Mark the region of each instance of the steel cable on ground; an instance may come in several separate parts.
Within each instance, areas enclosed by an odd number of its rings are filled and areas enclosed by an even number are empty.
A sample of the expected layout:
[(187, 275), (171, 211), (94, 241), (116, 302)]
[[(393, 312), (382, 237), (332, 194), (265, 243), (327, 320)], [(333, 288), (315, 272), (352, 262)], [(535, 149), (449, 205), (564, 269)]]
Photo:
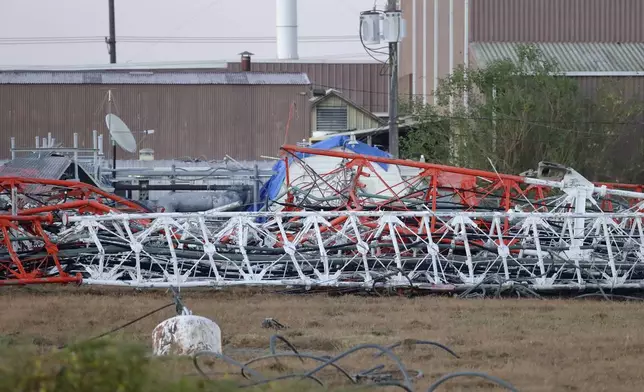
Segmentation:
[(269, 349), (271, 354), (275, 355), (276, 353), (276, 341), (279, 340), (286, 344), (295, 354), (299, 354), (298, 350), (295, 347), (292, 343), (285, 338), (280, 335), (272, 335), (269, 340)]
[[(315, 375), (327, 367), (332, 367), (338, 371), (354, 385), (359, 384), (361, 380), (372, 380), (366, 387), (397, 387), (408, 392), (413, 392), (413, 378), (422, 378), (423, 372), (408, 369), (399, 357), (393, 353), (393, 349), (405, 344), (414, 345), (426, 344), (441, 348), (457, 358), (460, 357), (448, 347), (436, 342), (413, 339), (396, 343), (386, 347), (376, 344), (362, 344), (349, 349), (333, 357), (319, 354), (299, 352), (295, 346), (281, 335), (271, 335), (269, 347), (270, 354), (253, 358), (244, 364), (226, 355), (208, 351), (199, 352), (193, 356), (193, 363), (199, 374), (208, 380), (212, 380), (199, 364), (199, 358), (205, 356), (214, 357), (240, 369), (241, 375), (246, 379), (253, 378), (254, 382), (239, 386), (243, 388), (293, 379), (310, 379), (323, 386), (323, 382)], [(279, 358), (298, 358), (302, 363), (306, 359), (321, 362), (318, 366), (302, 373), (292, 373), (269, 378), (263, 374), (251, 368), (251, 365), (261, 361), (273, 359), (279, 362)], [(353, 375), (345, 368), (336, 363), (342, 359), (357, 352), (369, 349), (374, 349), (379, 351), (374, 357), (388, 356), (396, 365), (397, 371), (383, 371), (385, 365), (381, 364), (359, 371)], [(434, 391), (438, 386), (451, 379), (458, 377), (480, 377), (513, 391), (517, 391), (510, 383), (494, 376), (479, 372), (462, 371), (444, 375), (430, 386), (430, 391)], [(292, 352), (276, 352), (276, 341), (284, 342)], [(402, 377), (401, 383), (394, 378), (397, 373)]]
[[(388, 346), (387, 347), (390, 351), (400, 346), (409, 344), (416, 345), (431, 345), (440, 348), (457, 358), (460, 358), (460, 356), (456, 354), (453, 350), (446, 346), (440, 343), (434, 341), (422, 340), (411, 339), (407, 340), (401, 341)], [(375, 354), (375, 357), (379, 357), (383, 355), (383, 353)]]
[[(244, 363), (244, 367), (241, 370), (241, 374), (246, 378), (245, 370), (252, 364), (265, 360), (270, 359), (274, 359), (291, 357), (295, 357), (299, 359), (304, 363), (304, 359), (308, 359), (324, 363), (329, 359), (328, 357), (318, 356), (308, 353), (274, 353), (265, 356), (254, 358)], [(354, 384), (356, 383), (356, 379), (350, 373), (340, 366), (334, 363), (329, 365), (336, 369), (341, 373)]]
[[(176, 302), (171, 302), (171, 303), (164, 305), (141, 316), (124, 324), (107, 331), (91, 338), (85, 340), (80, 343), (75, 343), (75, 345), (82, 344), (102, 338), (111, 334), (119, 331), (144, 319), (152, 315), (172, 306), (176, 306)], [(63, 349), (69, 346), (68, 344), (65, 344), (61, 346), (60, 345), (59, 349)]]
[(354, 347), (334, 357), (329, 359), (322, 364), (307, 372), (302, 374), (294, 374), (283, 376), (254, 383), (246, 386), (254, 386), (287, 379), (292, 378), (308, 378), (319, 372), (326, 367), (331, 366), (336, 362), (345, 357), (359, 351), (367, 349), (374, 349), (379, 350), (384, 353), (396, 364), (404, 378), (404, 385), (411, 390), (412, 386), (412, 380), (408, 373), (406, 368), (399, 357), (385, 347), (375, 344), (363, 344)]
[[(199, 374), (208, 380), (212, 381), (199, 365), (198, 358), (202, 356), (208, 355), (224, 361), (229, 364), (240, 368), (241, 373), (245, 378), (249, 378), (245, 375), (245, 371), (257, 378), (261, 380), (252, 384), (239, 386), (242, 387), (246, 387), (276, 381), (276, 379), (266, 379), (265, 376), (249, 367), (247, 364), (243, 364), (224, 354), (217, 353), (212, 351), (202, 351), (197, 353), (193, 357), (193, 363)], [(311, 379), (323, 387), (324, 383), (315, 376), (303, 376), (299, 375), (292, 375), (284, 376), (286, 378), (292, 378), (299, 377)], [(276, 355), (271, 355), (266, 358), (272, 358)], [(297, 354), (291, 354), (294, 356)]]
[(447, 381), (454, 378), (461, 377), (474, 377), (483, 378), (491, 382), (507, 389), (514, 392), (519, 392), (513, 385), (508, 382), (497, 377), (492, 376), (485, 373), (466, 371), (462, 372), (456, 372), (445, 375), (435, 382), (428, 388), (427, 392), (431, 392), (436, 391), (438, 387)]
[(573, 297), (573, 299), (593, 298), (598, 297), (608, 301), (610, 301), (613, 299), (628, 301), (644, 301), (644, 297), (640, 297), (624, 295), (596, 292), (598, 293), (587, 293), (583, 294)]

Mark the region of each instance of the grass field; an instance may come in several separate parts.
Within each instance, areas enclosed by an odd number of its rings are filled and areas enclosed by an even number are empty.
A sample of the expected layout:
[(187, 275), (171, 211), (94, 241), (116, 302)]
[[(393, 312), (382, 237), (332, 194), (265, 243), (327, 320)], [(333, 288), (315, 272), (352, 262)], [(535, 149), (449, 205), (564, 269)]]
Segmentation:
[[(640, 332), (644, 321), (643, 304), (638, 302), (602, 302), (586, 300), (465, 300), (443, 297), (377, 297), (313, 295), (287, 295), (255, 290), (183, 292), (184, 302), (197, 314), (213, 319), (221, 328), (225, 352), (236, 358), (241, 349), (267, 348), (269, 335), (277, 332), (261, 328), (263, 318), (273, 317), (290, 328), (281, 332), (301, 350), (337, 353), (361, 343), (390, 343), (411, 338), (435, 340), (449, 346), (462, 357), (457, 359), (433, 347), (400, 348), (397, 352), (409, 369), (421, 369), (425, 376), (417, 382), (417, 390), (421, 390), (444, 373), (460, 370), (484, 371), (509, 381), (522, 391), (639, 391), (644, 380), (641, 364), (644, 357), (644, 334)], [(82, 288), (33, 287), (1, 289), (0, 348), (34, 347), (44, 351), (91, 337), (135, 318), (170, 301), (171, 294), (163, 292), (140, 292)], [(174, 315), (172, 306), (119, 332), (115, 338), (151, 345), (151, 331), (161, 321)], [(473, 390), (497, 390), (482, 381), (464, 379), (451, 382), (440, 389), (446, 391)], [(345, 360), (340, 364), (355, 370), (368, 368), (387, 361), (362, 354)], [(193, 371), (189, 366), (173, 364), (173, 370), (179, 373)]]

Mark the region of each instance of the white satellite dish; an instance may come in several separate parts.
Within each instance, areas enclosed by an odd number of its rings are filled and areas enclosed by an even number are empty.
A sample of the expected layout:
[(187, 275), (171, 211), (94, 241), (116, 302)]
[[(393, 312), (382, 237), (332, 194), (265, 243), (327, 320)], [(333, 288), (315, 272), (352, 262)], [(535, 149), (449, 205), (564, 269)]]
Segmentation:
[(123, 149), (127, 151), (132, 153), (136, 152), (137, 147), (135, 138), (130, 130), (127, 126), (119, 117), (111, 113), (106, 115), (105, 121), (108, 128), (113, 141), (117, 144)]

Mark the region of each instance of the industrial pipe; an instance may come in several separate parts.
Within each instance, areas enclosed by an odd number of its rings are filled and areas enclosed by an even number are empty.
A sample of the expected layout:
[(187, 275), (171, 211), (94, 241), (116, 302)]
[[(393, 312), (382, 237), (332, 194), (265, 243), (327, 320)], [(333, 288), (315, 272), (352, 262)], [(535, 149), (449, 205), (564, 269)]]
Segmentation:
[(248, 185), (229, 185), (213, 184), (209, 185), (193, 184), (157, 184), (153, 185), (145, 184), (135, 184), (115, 183), (115, 191), (123, 190), (124, 191), (191, 191), (226, 190), (245, 190), (243, 191), (251, 190), (252, 186)]

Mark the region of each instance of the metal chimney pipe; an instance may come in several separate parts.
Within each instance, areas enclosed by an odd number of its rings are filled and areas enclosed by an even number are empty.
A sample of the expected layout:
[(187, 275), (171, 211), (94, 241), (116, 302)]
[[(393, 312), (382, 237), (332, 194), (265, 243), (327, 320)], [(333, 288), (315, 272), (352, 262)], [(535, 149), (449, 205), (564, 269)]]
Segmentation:
[(277, 57), (281, 60), (295, 60), (299, 58), (298, 54), (297, 29), (297, 0), (276, 0), (276, 19), (277, 41)]
[(243, 56), (241, 62), (241, 68), (243, 72), (250, 72), (251, 68), (250, 56)]
[(251, 56), (254, 54), (247, 51), (238, 54), (241, 55), (241, 71), (244, 72), (251, 72)]

